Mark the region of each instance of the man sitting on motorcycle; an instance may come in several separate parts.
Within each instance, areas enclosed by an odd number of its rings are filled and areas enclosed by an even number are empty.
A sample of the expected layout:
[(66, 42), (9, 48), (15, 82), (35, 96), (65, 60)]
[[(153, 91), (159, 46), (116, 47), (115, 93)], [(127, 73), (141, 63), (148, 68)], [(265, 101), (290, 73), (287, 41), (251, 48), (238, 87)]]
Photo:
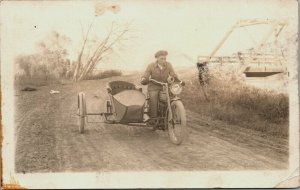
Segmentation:
[(154, 118), (157, 117), (158, 110), (158, 106), (159, 92), (163, 90), (162, 86), (153, 82), (149, 81), (150, 78), (160, 82), (167, 83), (169, 77), (173, 77), (176, 81), (180, 81), (175, 73), (173, 68), (171, 64), (165, 60), (168, 53), (167, 51), (162, 50), (160, 51), (159, 51), (155, 54), (156, 62), (152, 63), (149, 64), (143, 76), (142, 75), (141, 84), (143, 85), (147, 85), (148, 83), (148, 93), (150, 97), (149, 104), (149, 114), (150, 118)]

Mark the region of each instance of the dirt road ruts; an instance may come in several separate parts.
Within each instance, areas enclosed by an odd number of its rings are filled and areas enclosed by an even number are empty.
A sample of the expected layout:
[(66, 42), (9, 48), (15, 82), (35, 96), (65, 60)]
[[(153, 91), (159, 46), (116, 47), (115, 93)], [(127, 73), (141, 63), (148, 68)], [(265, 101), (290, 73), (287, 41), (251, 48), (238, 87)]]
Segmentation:
[[(171, 143), (166, 132), (160, 131), (154, 132), (147, 128), (127, 126), (118, 124), (89, 123), (84, 134), (79, 134), (78, 130), (76, 113), (77, 107), (77, 93), (83, 90), (86, 94), (88, 111), (93, 112), (105, 111), (104, 107), (107, 96), (105, 86), (108, 81), (120, 79), (137, 82), (137, 77), (131, 76), (125, 76), (93, 81), (84, 81), (77, 83), (71, 83), (63, 85), (52, 85), (39, 87), (37, 91), (31, 92), (23, 92), (16, 90), (15, 94), (16, 102), (16, 113), (15, 118), (16, 126), (16, 172), (51, 172), (78, 171), (140, 171), (166, 170), (171, 171), (202, 170), (246, 170), (283, 169), (287, 167), (288, 161), (288, 139), (267, 137), (262, 133), (237, 126), (231, 126), (220, 121), (215, 121), (201, 116), (188, 110), (188, 105), (184, 105), (187, 109), (188, 137), (179, 147)], [(90, 122), (95, 122), (101, 118), (94, 116), (90, 118)], [(61, 92), (53, 95), (49, 93), (53, 89)]]

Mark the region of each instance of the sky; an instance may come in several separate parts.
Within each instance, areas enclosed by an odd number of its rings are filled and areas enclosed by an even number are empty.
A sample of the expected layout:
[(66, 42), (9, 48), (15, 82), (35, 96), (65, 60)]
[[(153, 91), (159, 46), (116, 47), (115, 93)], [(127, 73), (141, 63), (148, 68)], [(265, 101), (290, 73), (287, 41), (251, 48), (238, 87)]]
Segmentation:
[[(155, 0), (151, 1), (139, 0), (124, 0), (120, 1), (7, 1), (1, 2), (1, 49), (9, 51), (11, 56), (16, 56), (22, 54), (29, 54), (37, 51), (36, 43), (46, 37), (49, 32), (56, 31), (71, 38), (72, 44), (68, 47), (70, 60), (76, 60), (82, 41), (82, 27), (85, 32), (94, 18), (95, 20), (90, 35), (91, 36), (105, 37), (113, 21), (121, 26), (130, 23), (130, 40), (126, 41), (117, 56), (112, 56), (100, 64), (97, 68), (104, 69), (140, 70), (145, 68), (147, 64), (154, 61), (154, 55), (156, 51), (163, 49), (169, 52), (168, 60), (176, 67), (194, 66), (199, 55), (209, 55), (224, 35), (236, 21), (243, 19), (274, 19), (287, 20), (289, 24), (282, 33), (297, 30), (297, 1), (291, 0), (267, 0), (263, 1), (255, 0), (224, 0), (220, 1), (214, 0)], [(271, 26), (265, 25), (256, 26), (238, 29), (232, 34), (217, 53), (217, 55), (229, 55), (239, 50), (250, 48), (256, 45), (268, 31)], [(117, 13), (107, 10), (101, 15), (95, 17), (95, 5), (106, 7), (116, 5), (121, 8)]]

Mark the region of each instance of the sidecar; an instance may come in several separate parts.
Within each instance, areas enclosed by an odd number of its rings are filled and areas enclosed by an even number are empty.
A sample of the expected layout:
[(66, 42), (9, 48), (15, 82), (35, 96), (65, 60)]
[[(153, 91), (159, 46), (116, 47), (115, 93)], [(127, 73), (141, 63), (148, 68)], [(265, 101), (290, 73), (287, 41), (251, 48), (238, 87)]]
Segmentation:
[(142, 93), (142, 89), (137, 87), (133, 84), (129, 82), (123, 81), (112, 81), (107, 84), (107, 92), (109, 96), (109, 100), (106, 101), (106, 112), (94, 113), (88, 113), (86, 106), (85, 94), (81, 91), (78, 95), (78, 107), (79, 129), (80, 133), (84, 133), (84, 128), (88, 120), (88, 116), (93, 115), (99, 115), (105, 117), (105, 122), (110, 123), (119, 123), (123, 124), (136, 123), (143, 123), (143, 119), (146, 99), (146, 96)]
[(123, 124), (130, 123), (138, 123), (143, 122), (144, 107), (146, 98), (144, 94), (143, 95), (142, 90), (141, 88), (137, 88), (134, 84), (128, 82), (122, 81), (112, 81), (107, 84), (107, 91), (109, 95), (110, 99), (107, 103), (107, 107), (115, 117), (115, 118), (114, 122), (123, 123)]

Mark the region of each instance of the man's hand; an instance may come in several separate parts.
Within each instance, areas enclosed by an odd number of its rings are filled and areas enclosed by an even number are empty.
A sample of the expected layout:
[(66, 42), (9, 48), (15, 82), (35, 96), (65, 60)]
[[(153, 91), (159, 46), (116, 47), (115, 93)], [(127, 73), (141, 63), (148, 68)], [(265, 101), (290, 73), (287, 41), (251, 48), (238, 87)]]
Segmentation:
[(149, 81), (145, 78), (143, 77), (141, 80), (141, 84), (143, 85), (147, 85)]

